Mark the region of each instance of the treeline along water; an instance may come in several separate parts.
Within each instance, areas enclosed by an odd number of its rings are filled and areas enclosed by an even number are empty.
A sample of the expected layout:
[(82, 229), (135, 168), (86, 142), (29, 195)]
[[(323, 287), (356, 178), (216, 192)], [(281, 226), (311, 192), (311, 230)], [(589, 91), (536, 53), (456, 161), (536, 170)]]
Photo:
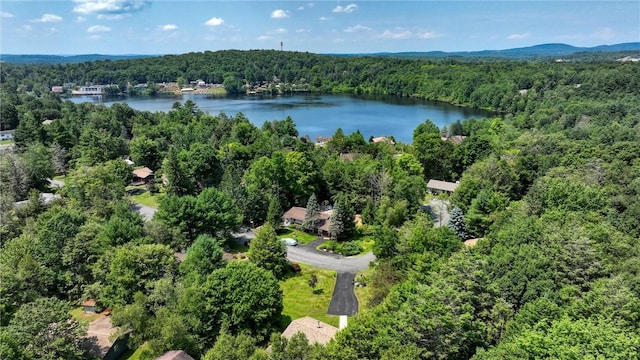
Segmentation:
[(187, 99), (195, 102), (199, 109), (214, 115), (223, 112), (231, 116), (241, 111), (255, 126), (260, 126), (266, 121), (281, 120), (289, 116), (294, 120), (301, 136), (308, 135), (313, 139), (318, 136), (331, 136), (339, 127), (347, 134), (359, 130), (367, 140), (370, 136), (394, 136), (398, 141), (411, 142), (412, 134), (417, 125), (426, 119), (430, 119), (441, 128), (458, 120), (489, 117), (493, 114), (483, 110), (463, 108), (443, 103), (396, 97), (359, 97), (343, 95), (327, 95), (311, 94), (280, 96), (262, 96), (214, 97), (196, 94), (174, 97), (122, 97), (118, 98), (98, 97), (71, 97), (72, 102), (89, 102), (102, 103), (108, 106), (117, 102), (124, 102), (134, 109), (153, 112), (157, 111), (168, 112), (176, 101), (184, 103)]

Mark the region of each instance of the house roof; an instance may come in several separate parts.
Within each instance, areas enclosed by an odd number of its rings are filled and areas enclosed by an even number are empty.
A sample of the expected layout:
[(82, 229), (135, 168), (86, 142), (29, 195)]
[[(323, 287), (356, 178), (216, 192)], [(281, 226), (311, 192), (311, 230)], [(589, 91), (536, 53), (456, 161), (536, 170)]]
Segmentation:
[(388, 143), (392, 145), (394, 144), (393, 140), (384, 136), (380, 136), (382, 137), (375, 137), (370, 140), (374, 143), (378, 143), (383, 142)]
[(144, 167), (139, 169), (133, 170), (133, 175), (136, 177), (144, 179), (151, 175), (153, 175), (153, 171), (150, 169), (146, 167)]
[(338, 330), (338, 328), (307, 316), (299, 319), (293, 320), (281, 335), (290, 338), (298, 332), (304, 333), (310, 344), (317, 343), (324, 345), (329, 342), (334, 337)]
[(115, 342), (116, 339), (110, 340), (110, 337), (114, 334), (119, 331), (119, 328), (112, 326), (110, 317), (106, 316), (102, 316), (88, 324), (89, 325), (86, 338), (82, 346), (87, 349), (90, 355), (95, 356), (101, 359), (105, 356), (111, 347)]
[[(283, 219), (294, 219), (300, 222), (304, 221), (306, 213), (306, 208), (298, 207), (293, 207), (283, 214)], [(329, 233), (329, 220), (334, 211), (335, 210), (332, 209), (328, 210), (319, 212), (320, 218), (317, 224), (319, 229)], [(357, 214), (354, 218), (354, 222), (358, 223), (358, 217)], [(361, 219), (359, 224), (361, 225)]]
[(355, 157), (356, 159), (357, 154), (353, 153), (341, 153), (339, 156), (340, 160), (347, 161), (354, 161)]
[(472, 247), (476, 245), (477, 243), (481, 238), (475, 238), (473, 239), (469, 239), (465, 241), (464, 240), (464, 245), (470, 247)]
[(466, 136), (456, 135), (448, 137), (441, 137), (441, 140), (444, 141), (448, 141), (453, 143), (457, 145), (463, 142), (466, 138)]
[(156, 358), (156, 360), (195, 360), (189, 355), (181, 350), (173, 350), (165, 352), (163, 355), (159, 356), (161, 357)]
[(84, 301), (83, 301), (81, 305), (84, 306), (95, 306), (96, 304), (96, 300), (92, 298), (89, 298)]
[(304, 221), (304, 220), (306, 213), (306, 209), (301, 207), (293, 207), (284, 213), (283, 218), (287, 219), (294, 219), (300, 221)]
[(452, 192), (456, 191), (455, 190), (459, 185), (459, 183), (455, 183), (443, 181), (438, 180), (430, 179), (428, 183), (427, 184), (427, 188), (437, 190)]

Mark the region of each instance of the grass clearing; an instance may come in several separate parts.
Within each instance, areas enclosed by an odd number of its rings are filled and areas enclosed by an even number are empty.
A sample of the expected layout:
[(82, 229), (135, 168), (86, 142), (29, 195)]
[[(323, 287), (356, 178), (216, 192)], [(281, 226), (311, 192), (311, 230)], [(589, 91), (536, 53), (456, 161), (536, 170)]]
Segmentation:
[(151, 356), (151, 349), (148, 342), (146, 342), (136, 349), (130, 349), (123, 353), (119, 358), (119, 360), (141, 360), (143, 359), (156, 358)]
[(286, 228), (278, 231), (277, 235), (279, 239), (284, 238), (291, 238), (296, 240), (302, 244), (307, 244), (317, 239), (318, 237), (317, 235), (309, 234), (299, 230), (290, 228)]
[(375, 270), (371, 268), (359, 271), (356, 275), (355, 280), (367, 285), (354, 287), (354, 292), (358, 300), (359, 306), (359, 313), (361, 314), (366, 312), (370, 310), (370, 307), (368, 305), (372, 296), (373, 289), (370, 285), (370, 281), (371, 275)]
[[(328, 315), (327, 312), (335, 284), (336, 271), (317, 268), (304, 264), (299, 264), (301, 268), (301, 272), (297, 273), (291, 273), (288, 278), (280, 281), (280, 285), (284, 295), (283, 299), (284, 307), (282, 314), (282, 330), (287, 326), (290, 321), (307, 316), (309, 316), (334, 326), (338, 327), (339, 323), (339, 317), (335, 315)], [(308, 283), (314, 273), (318, 280), (314, 290), (311, 288)]]
[(145, 185), (141, 185), (139, 186), (129, 186), (126, 188), (127, 192), (132, 193), (129, 196), (132, 201), (138, 204), (154, 208), (158, 208), (159, 201), (164, 194), (160, 193), (153, 193), (145, 189)]
[[(372, 251), (375, 241), (373, 235), (367, 234), (356, 234), (348, 239), (339, 241), (331, 240), (325, 242), (317, 246), (316, 249), (321, 251), (325, 249), (348, 256), (360, 256)], [(351, 242), (357, 242), (361, 249), (359, 253), (354, 252), (350, 253), (346, 249), (346, 247), (352, 245)]]
[(69, 312), (72, 317), (79, 322), (83, 323), (87, 323), (87, 324), (95, 320), (101, 316), (100, 314), (85, 314), (83, 308), (84, 307), (78, 307), (73, 309)]
[(12, 140), (0, 140), (0, 145), (9, 145), (14, 144), (14, 141)]

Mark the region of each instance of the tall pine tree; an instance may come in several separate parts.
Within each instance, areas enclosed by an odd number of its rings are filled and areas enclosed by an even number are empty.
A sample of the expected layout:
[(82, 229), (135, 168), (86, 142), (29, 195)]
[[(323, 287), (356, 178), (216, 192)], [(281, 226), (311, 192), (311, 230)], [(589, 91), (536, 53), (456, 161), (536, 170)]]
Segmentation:
[(309, 198), (307, 204), (305, 217), (302, 225), (303, 225), (304, 229), (313, 233), (317, 232), (318, 224), (320, 219), (320, 215), (319, 206), (315, 194), (312, 194)]
[(455, 232), (457, 236), (463, 240), (467, 240), (469, 238), (469, 234), (467, 230), (463, 212), (457, 205), (450, 211), (450, 217), (448, 222), (447, 227)]
[(337, 240), (339, 240), (347, 238), (353, 234), (355, 230), (354, 213), (351, 207), (346, 202), (338, 201), (333, 209), (333, 213), (329, 221), (329, 234)]

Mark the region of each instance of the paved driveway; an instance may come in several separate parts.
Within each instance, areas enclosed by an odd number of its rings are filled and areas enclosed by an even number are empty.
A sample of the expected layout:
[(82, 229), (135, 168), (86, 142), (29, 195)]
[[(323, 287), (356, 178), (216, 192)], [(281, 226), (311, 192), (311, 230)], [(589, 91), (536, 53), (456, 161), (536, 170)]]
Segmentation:
[(358, 310), (358, 301), (354, 292), (354, 285), (355, 273), (338, 273), (334, 289), (328, 311), (327, 313), (333, 315), (342, 315), (353, 316), (357, 314)]
[(430, 213), (431, 216), (434, 221), (436, 227), (445, 226), (448, 224), (449, 218), (449, 214), (448, 209), (450, 205), (449, 201), (437, 199), (432, 199), (429, 203), (424, 205), (425, 210)]
[(339, 273), (355, 273), (361, 270), (368, 269), (370, 262), (375, 260), (375, 256), (370, 252), (361, 256), (347, 257), (341, 255), (322, 252), (315, 250), (315, 242), (307, 245), (287, 246), (287, 257), (289, 261), (302, 263), (325, 269), (335, 270)]
[(135, 203), (131, 205), (131, 209), (137, 212), (142, 216), (145, 221), (150, 221), (153, 217), (157, 209)]
[(357, 271), (368, 269), (369, 263), (375, 260), (375, 256), (370, 252), (360, 256), (347, 257), (340, 255), (316, 250), (316, 246), (318, 246), (323, 240), (318, 240), (306, 245), (290, 246), (287, 247), (287, 257), (289, 261), (303, 263), (325, 269), (335, 270), (337, 274), (336, 282), (327, 314), (354, 316), (358, 310), (358, 301), (354, 292), (354, 279)]

